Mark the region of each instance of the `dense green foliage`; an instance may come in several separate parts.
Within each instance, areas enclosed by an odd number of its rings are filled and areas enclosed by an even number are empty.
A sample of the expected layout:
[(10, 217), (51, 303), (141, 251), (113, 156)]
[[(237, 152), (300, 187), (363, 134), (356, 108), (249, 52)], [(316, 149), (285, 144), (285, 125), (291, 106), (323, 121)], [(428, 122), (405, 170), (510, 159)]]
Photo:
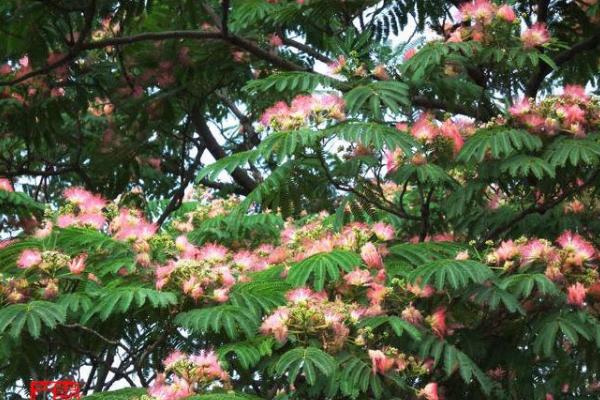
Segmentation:
[[(600, 281), (598, 271), (599, 224), (600, 102), (598, 95), (600, 44), (600, 5), (594, 0), (471, 1), (257, 0), (85, 0), (5, 0), (0, 3), (0, 384), (1, 396), (25, 396), (29, 380), (74, 377), (94, 400), (157, 399), (339, 399), (400, 398), (449, 399), (596, 399), (600, 388)], [(148, 387), (105, 392), (119, 385)]]

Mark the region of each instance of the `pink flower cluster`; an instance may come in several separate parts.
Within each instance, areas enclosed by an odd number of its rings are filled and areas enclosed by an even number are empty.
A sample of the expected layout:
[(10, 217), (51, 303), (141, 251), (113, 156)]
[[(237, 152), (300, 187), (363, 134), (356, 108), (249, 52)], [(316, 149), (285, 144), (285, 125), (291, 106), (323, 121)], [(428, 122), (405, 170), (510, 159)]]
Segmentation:
[(579, 137), (585, 136), (587, 130), (600, 127), (600, 103), (586, 94), (583, 86), (573, 85), (566, 85), (561, 96), (548, 96), (539, 104), (530, 99), (524, 98), (509, 108), (509, 114), (521, 125), (533, 133), (551, 136), (561, 133)]
[(38, 279), (30, 285), (27, 280), (11, 279), (5, 286), (0, 281), (0, 295), (3, 295), (9, 303), (14, 303), (23, 302), (36, 294), (40, 294), (43, 299), (54, 299), (59, 293), (59, 283), (57, 276), (63, 274), (66, 268), (74, 275), (79, 275), (85, 271), (87, 254), (83, 253), (75, 257), (71, 257), (58, 251), (51, 250), (41, 251), (37, 249), (25, 249), (20, 254), (16, 262), (18, 269), (35, 271)]
[(157, 400), (176, 400), (203, 393), (210, 389), (212, 385), (219, 383), (224, 386), (229, 386), (230, 376), (221, 366), (216, 354), (212, 351), (203, 351), (193, 355), (188, 355), (179, 351), (172, 352), (163, 362), (165, 369), (165, 373), (159, 373), (153, 383), (148, 390), (148, 395)]
[(593, 245), (581, 236), (570, 231), (564, 231), (556, 240), (557, 247), (547, 240), (539, 239), (534, 239), (515, 241), (510, 240), (502, 242), (497, 248), (488, 254), (487, 261), (500, 266), (509, 271), (516, 269), (522, 270), (538, 266), (545, 268), (545, 273), (548, 278), (557, 283), (565, 286), (567, 293), (567, 299), (569, 304), (579, 307), (583, 306), (587, 289), (579, 280), (582, 275), (591, 271), (595, 273), (596, 267), (590, 263), (597, 259), (597, 252)]
[(91, 193), (81, 188), (76, 187), (67, 189), (63, 193), (64, 197), (68, 204), (57, 218), (56, 222), (57, 226), (63, 228), (71, 226), (87, 226), (99, 230), (103, 228), (107, 221), (103, 213), (103, 209), (107, 206), (107, 201), (98, 196)]
[[(412, 136), (420, 142), (431, 147), (433, 149), (449, 149), (454, 156), (458, 154), (464, 145), (465, 137), (472, 133), (472, 125), (461, 121), (457, 123), (451, 119), (447, 119), (442, 122), (436, 121), (431, 114), (423, 113), (413, 125), (409, 127), (405, 124), (398, 124), (397, 127), (400, 131), (409, 131)], [(405, 156), (403, 152), (399, 147), (391, 151), (386, 152), (384, 156), (388, 173), (396, 171), (405, 161)], [(419, 163), (414, 157), (411, 161), (414, 165)]]
[(345, 105), (343, 99), (334, 94), (314, 95), (299, 95), (292, 100), (291, 106), (282, 101), (278, 102), (273, 106), (265, 110), (260, 119), (261, 124), (265, 127), (269, 127), (277, 131), (286, 131), (295, 130), (310, 125), (311, 123), (320, 124), (332, 119), (340, 121), (345, 119), (344, 109)]
[(514, 10), (507, 4), (497, 5), (488, 0), (475, 0), (463, 3), (459, 10), (460, 14), (461, 24), (454, 25), (449, 23), (444, 27), (444, 33), (448, 42), (461, 42), (469, 40), (480, 42), (487, 42), (495, 39), (495, 28), (502, 25), (511, 24), (516, 20), (516, 15)]
[(289, 335), (302, 340), (314, 339), (320, 341), (324, 350), (334, 353), (342, 349), (350, 334), (350, 329), (360, 318), (369, 314), (368, 309), (356, 303), (347, 303), (340, 300), (329, 301), (326, 292), (315, 292), (307, 288), (297, 288), (287, 293), (288, 304), (277, 309), (264, 320), (260, 328), (261, 333), (265, 335), (271, 335), (282, 343), (288, 340)]
[(236, 265), (229, 250), (225, 247), (214, 243), (208, 243), (199, 248), (191, 244), (184, 235), (176, 239), (176, 247), (180, 253), (178, 260), (172, 260), (163, 266), (157, 266), (155, 270), (156, 284), (157, 289), (162, 289), (166, 286), (177, 287), (186, 295), (190, 297), (195, 301), (205, 300), (211, 300), (221, 303), (227, 301), (230, 288), (237, 282), (236, 275), (240, 275), (240, 269)]

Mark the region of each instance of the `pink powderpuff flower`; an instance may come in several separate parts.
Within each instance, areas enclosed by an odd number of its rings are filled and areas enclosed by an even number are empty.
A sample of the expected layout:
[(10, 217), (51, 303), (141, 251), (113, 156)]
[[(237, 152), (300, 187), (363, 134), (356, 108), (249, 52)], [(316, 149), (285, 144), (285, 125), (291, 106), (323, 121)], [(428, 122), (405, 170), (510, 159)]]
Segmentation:
[(76, 219), (76, 223), (80, 225), (88, 226), (92, 227), (96, 229), (102, 229), (106, 223), (106, 218), (102, 214), (96, 213), (86, 213), (80, 214)]
[(265, 319), (261, 325), (260, 330), (262, 334), (267, 335), (273, 335), (280, 343), (284, 343), (287, 339), (288, 333), (287, 323), (289, 318), (289, 310), (283, 307), (278, 309), (272, 314)]
[(370, 283), (372, 279), (369, 271), (360, 269), (361, 268), (356, 268), (353, 272), (348, 273), (344, 276), (344, 280), (348, 285), (355, 286), (365, 286)]
[(311, 289), (307, 288), (298, 288), (290, 291), (286, 293), (286, 299), (290, 302), (296, 304), (304, 302), (307, 302), (312, 299), (315, 294)]
[(218, 288), (220, 289), (215, 289), (213, 292), (213, 299), (219, 303), (223, 303), (229, 300), (229, 289), (227, 288)]
[(567, 303), (574, 306), (578, 308), (583, 308), (587, 291), (585, 287), (579, 282), (567, 287)]
[(57, 226), (61, 228), (65, 228), (69, 226), (74, 225), (77, 223), (77, 219), (74, 215), (70, 214), (62, 214), (64, 215), (59, 215), (57, 218)]
[(530, 28), (524, 31), (521, 35), (521, 40), (525, 48), (533, 48), (544, 44), (550, 41), (550, 35), (547, 29), (545, 24), (541, 23), (536, 23)]
[(520, 253), (522, 247), (510, 240), (507, 241), (503, 241), (496, 251), (494, 253), (496, 260), (500, 263), (511, 259), (518, 256)]
[(187, 259), (194, 259), (198, 255), (199, 251), (197, 248), (190, 243), (185, 235), (181, 235), (176, 238), (175, 243), (176, 249), (180, 251), (182, 258)]
[(290, 109), (288, 105), (283, 101), (279, 101), (272, 106), (266, 109), (261, 116), (260, 119), (261, 124), (266, 127), (270, 126), (274, 120), (280, 119), (290, 113)]
[(371, 360), (372, 364), (372, 374), (384, 374), (392, 368), (395, 364), (395, 360), (386, 356), (381, 350), (368, 350), (368, 355)]
[(329, 64), (328, 63), (328, 68), (331, 74), (338, 74), (342, 71), (346, 64), (346, 60), (344, 55), (340, 55), (336, 60)]
[(564, 250), (568, 253), (566, 263), (572, 265), (582, 267), (584, 262), (591, 260), (595, 257), (595, 250), (592, 244), (585, 240), (579, 235), (567, 230), (562, 234), (559, 237), (556, 241), (561, 247)]
[(497, 17), (507, 22), (512, 23), (516, 19), (516, 15), (514, 9), (510, 6), (507, 4), (503, 4), (505, 5), (500, 6), (497, 11), (496, 14)]
[(236, 279), (235, 278), (231, 272), (231, 269), (227, 266), (222, 266), (220, 267), (215, 269), (215, 271), (218, 275), (219, 276), (219, 280), (223, 286), (227, 287), (231, 287), (232, 286), (236, 283)]
[(415, 326), (420, 326), (423, 320), (423, 317), (420, 311), (417, 309), (411, 304), (405, 308), (401, 313), (401, 318)]
[(551, 255), (553, 251), (552, 247), (550, 246), (548, 242), (535, 239), (531, 240), (520, 248), (521, 258), (521, 266), (527, 265), (534, 262), (542, 260), (547, 260)]
[(379, 240), (386, 241), (392, 240), (395, 236), (394, 228), (390, 225), (382, 222), (378, 222), (372, 226), (372, 230), (375, 235)]
[(427, 285), (421, 286), (418, 281), (416, 284), (407, 284), (406, 286), (406, 290), (407, 290), (411, 293), (417, 297), (422, 298), (428, 298), (434, 295), (435, 294), (435, 290), (431, 285)]
[(383, 267), (383, 260), (378, 250), (374, 244), (370, 242), (366, 242), (361, 248), (361, 258), (369, 268), (374, 268), (379, 269)]
[(186, 280), (182, 284), (182, 289), (183, 293), (189, 296), (196, 301), (201, 298), (204, 293), (204, 291), (201, 284), (195, 276), (192, 276)]
[(563, 90), (563, 97), (571, 100), (585, 103), (589, 101), (590, 97), (586, 94), (584, 86), (578, 85), (566, 85)]
[(571, 214), (579, 214), (584, 212), (585, 210), (585, 206), (580, 200), (576, 199), (575, 199), (570, 202), (564, 205), (564, 206), (563, 210), (565, 214), (573, 213)]
[(194, 394), (193, 389), (188, 381), (178, 376), (174, 376), (172, 384), (167, 387), (166, 394), (158, 400), (176, 400), (183, 399), (190, 396)]
[(172, 352), (162, 361), (162, 363), (167, 371), (168, 370), (172, 368), (176, 363), (187, 359), (188, 355), (178, 350), (176, 350)]
[(20, 255), (17, 261), (17, 266), (22, 269), (27, 269), (38, 265), (42, 262), (42, 258), (41, 253), (37, 250), (25, 249)]
[(417, 49), (415, 48), (411, 48), (405, 52), (403, 56), (403, 61), (405, 62), (409, 60), (417, 53)]
[(574, 124), (581, 123), (585, 122), (585, 111), (581, 109), (578, 105), (570, 105), (563, 108), (565, 121), (569, 124)]
[(206, 261), (212, 263), (216, 263), (225, 261), (228, 255), (228, 249), (225, 247), (216, 243), (207, 243), (199, 249), (198, 255), (198, 259)]
[(385, 67), (385, 66), (380, 64), (375, 67), (372, 72), (373, 76), (380, 80), (389, 80), (389, 75)]
[(450, 140), (453, 144), (453, 151), (455, 155), (459, 153), (462, 148), (464, 144), (464, 140), (459, 130), (459, 126), (452, 121), (453, 120), (448, 119), (441, 125), (440, 130), (441, 136), (446, 138)]
[(430, 382), (422, 389), (418, 392), (418, 397), (427, 400), (439, 400), (440, 398), (438, 392), (438, 384), (434, 382)]
[(68, 265), (70, 272), (77, 275), (82, 273), (85, 269), (86, 265), (85, 266), (85, 262), (87, 258), (87, 254), (83, 253), (69, 261)]
[(446, 323), (446, 309), (443, 307), (439, 307), (429, 318), (428, 316), (428, 321), (430, 325), (433, 332), (442, 339), (446, 335), (448, 331)]
[(283, 41), (281, 37), (279, 35), (275, 34), (271, 34), (270, 36), (269, 34), (269, 44), (274, 47), (278, 47), (283, 45)]
[(494, 15), (495, 10), (495, 6), (488, 0), (476, 0), (465, 10), (468, 14), (466, 19), (474, 19), (481, 23), (486, 24), (490, 23)]
[(530, 112), (531, 110), (531, 100), (527, 98), (524, 98), (519, 101), (511, 106), (509, 109), (509, 113), (514, 117), (521, 117)]
[(189, 359), (195, 366), (195, 373), (201, 376), (203, 380), (212, 379), (220, 379), (224, 381), (229, 380), (229, 376), (221, 367), (217, 356), (214, 351), (206, 351), (202, 350), (199, 354), (195, 354), (189, 357)]
[(387, 151), (384, 153), (385, 163), (386, 161), (387, 174), (392, 173), (396, 171), (402, 164), (404, 157), (404, 153), (401, 148), (397, 148), (392, 151)]
[(546, 125), (546, 119), (540, 115), (536, 114), (527, 114), (521, 118), (522, 122), (526, 127), (535, 132), (542, 132)]
[(0, 178), (0, 190), (6, 191), (9, 192), (13, 192), (14, 190), (11, 183), (8, 179), (4, 178)]
[(438, 134), (438, 130), (436, 126), (432, 123), (427, 114), (422, 114), (421, 116), (415, 123), (411, 129), (411, 135), (421, 142), (427, 143), (431, 143)]
[(370, 301), (371, 305), (377, 305), (381, 304), (387, 295), (389, 291), (387, 287), (379, 283), (371, 282), (367, 291), (366, 296)]

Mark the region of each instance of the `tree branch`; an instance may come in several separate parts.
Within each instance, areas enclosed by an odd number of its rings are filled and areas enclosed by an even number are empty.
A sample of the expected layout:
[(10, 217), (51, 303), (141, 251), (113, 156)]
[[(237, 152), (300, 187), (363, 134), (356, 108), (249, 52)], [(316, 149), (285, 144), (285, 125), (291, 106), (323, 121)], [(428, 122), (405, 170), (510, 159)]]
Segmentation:
[[(213, 135), (204, 117), (200, 105), (195, 105), (189, 114), (190, 118), (196, 129), (196, 130), (203, 140), (206, 147), (216, 160), (222, 159), (227, 156), (226, 152), (217, 141)], [(231, 174), (236, 183), (243, 187), (249, 193), (258, 185), (245, 171), (240, 168), (236, 168)]]

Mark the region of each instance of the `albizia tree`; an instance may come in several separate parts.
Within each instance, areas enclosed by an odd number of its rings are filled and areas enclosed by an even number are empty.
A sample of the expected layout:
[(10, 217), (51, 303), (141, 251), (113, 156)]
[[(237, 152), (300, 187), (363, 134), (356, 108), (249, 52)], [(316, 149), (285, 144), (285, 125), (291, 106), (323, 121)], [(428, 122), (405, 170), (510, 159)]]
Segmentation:
[[(57, 0), (39, 1), (3, 0), (0, 5), (0, 241), (0, 387), (6, 397), (24, 395), (29, 380), (78, 379), (89, 398), (178, 400), (192, 396), (198, 399), (594, 399), (600, 397), (600, 223), (600, 98), (593, 96), (598, 87), (600, 47), (600, 5), (594, 0), (477, 1), (182, 0)], [(104, 395), (117, 384), (135, 387)]]

